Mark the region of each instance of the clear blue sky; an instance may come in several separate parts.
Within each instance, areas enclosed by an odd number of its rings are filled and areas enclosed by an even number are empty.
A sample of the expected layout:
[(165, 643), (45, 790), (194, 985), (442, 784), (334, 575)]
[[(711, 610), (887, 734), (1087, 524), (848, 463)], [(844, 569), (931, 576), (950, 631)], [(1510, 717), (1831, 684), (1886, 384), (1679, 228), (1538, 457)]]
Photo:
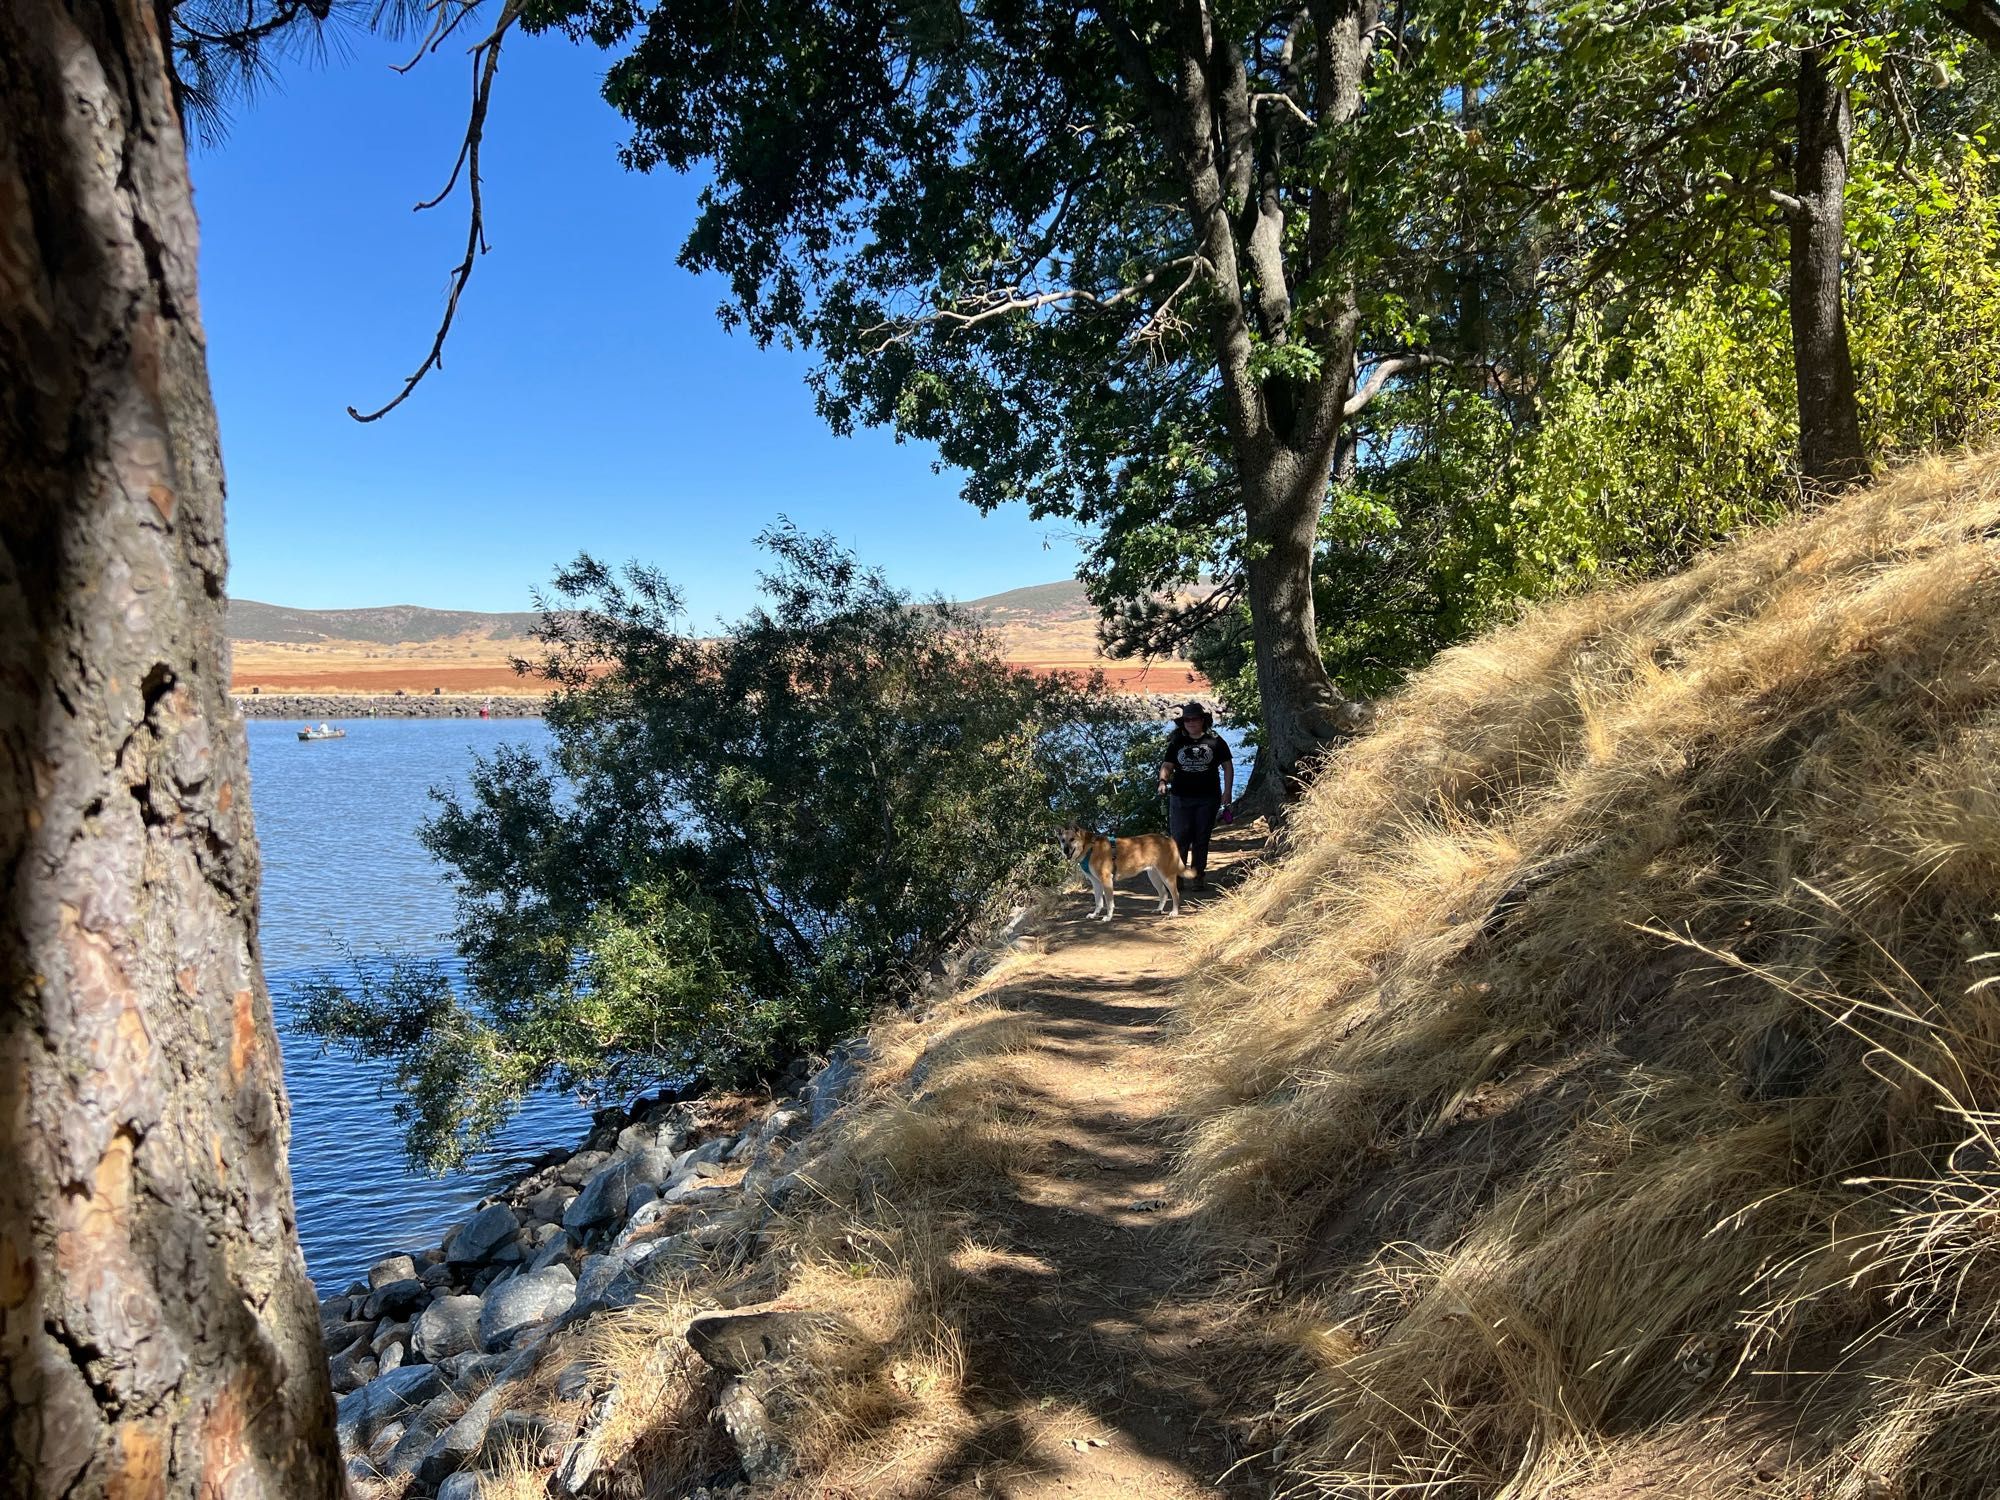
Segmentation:
[(630, 175), (617, 162), (622, 122), (597, 94), (605, 56), (554, 37), (513, 36), (507, 46), (485, 143), (488, 253), (462, 303), (443, 366), (391, 417), (363, 427), (344, 413), (386, 401), (427, 348), (464, 235), (462, 198), (420, 215), (410, 205), (438, 190), (463, 130), (469, 72), (460, 53), (438, 53), (406, 77), (389, 70), (409, 49), (362, 37), (321, 65), (286, 64), (277, 83), (238, 108), (225, 141), (195, 148), (193, 167), (203, 234), (202, 293), (227, 474), (232, 595), (307, 608), (404, 603), (491, 610), (528, 608), (528, 591), (579, 550), (659, 563), (684, 590), (696, 621), (738, 614), (754, 596), (755, 534), (782, 512), (809, 529), (832, 531), (911, 590), (963, 598), (1068, 576), (1077, 558), (1068, 532), (1013, 511), (983, 518), (957, 495), (957, 476), (931, 473), (932, 451), (873, 432), (836, 440), (813, 412), (804, 358), (724, 332), (714, 316), (722, 285), (675, 265), (698, 185), (670, 174)]

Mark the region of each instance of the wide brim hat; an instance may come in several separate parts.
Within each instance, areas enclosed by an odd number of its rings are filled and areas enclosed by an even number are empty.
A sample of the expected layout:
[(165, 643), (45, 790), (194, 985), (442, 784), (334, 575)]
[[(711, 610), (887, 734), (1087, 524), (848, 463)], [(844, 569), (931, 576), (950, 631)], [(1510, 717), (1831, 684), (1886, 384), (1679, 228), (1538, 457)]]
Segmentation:
[(1174, 722), (1183, 725), (1191, 718), (1198, 718), (1202, 721), (1204, 728), (1212, 727), (1214, 720), (1210, 711), (1199, 702), (1189, 702), (1177, 713)]

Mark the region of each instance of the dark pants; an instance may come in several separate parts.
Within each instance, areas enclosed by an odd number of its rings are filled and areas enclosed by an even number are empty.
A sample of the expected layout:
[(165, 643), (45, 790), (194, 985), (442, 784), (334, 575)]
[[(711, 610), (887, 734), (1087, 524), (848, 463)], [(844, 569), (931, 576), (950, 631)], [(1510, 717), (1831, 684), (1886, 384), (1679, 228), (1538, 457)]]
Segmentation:
[(1211, 834), (1219, 812), (1220, 802), (1218, 798), (1195, 798), (1169, 796), (1169, 818), (1171, 835), (1178, 848), (1183, 865), (1189, 867), (1199, 878), (1205, 870)]

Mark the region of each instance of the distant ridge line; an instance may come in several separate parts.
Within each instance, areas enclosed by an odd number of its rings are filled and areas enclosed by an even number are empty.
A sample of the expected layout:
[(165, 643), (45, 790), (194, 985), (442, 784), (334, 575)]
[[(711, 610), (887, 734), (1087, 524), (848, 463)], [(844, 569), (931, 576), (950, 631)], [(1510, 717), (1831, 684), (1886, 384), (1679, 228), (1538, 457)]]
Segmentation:
[[(526, 640), (541, 618), (536, 611), (500, 612), (441, 610), (415, 605), (313, 610), (233, 598), (228, 601), (227, 632), (231, 642), (309, 645), (332, 641), (361, 642), (383, 645), (419, 644), (470, 636), (498, 640)], [(963, 602), (963, 608), (994, 618), (1075, 619), (1093, 612), (1081, 583), (1071, 579), (1005, 591)]]

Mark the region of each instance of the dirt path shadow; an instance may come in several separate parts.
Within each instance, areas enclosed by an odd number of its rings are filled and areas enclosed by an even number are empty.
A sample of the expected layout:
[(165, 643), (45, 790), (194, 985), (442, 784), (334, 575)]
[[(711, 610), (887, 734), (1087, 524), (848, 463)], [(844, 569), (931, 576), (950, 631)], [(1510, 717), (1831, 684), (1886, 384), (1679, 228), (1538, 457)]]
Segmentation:
[[(1150, 899), (1126, 899), (1109, 925), (1090, 920), (1088, 895), (1078, 891), (1046, 925), (1046, 953), (993, 998), (1032, 1023), (1032, 1041), (1016, 1059), (1020, 1112), (1034, 1140), (1005, 1198), (993, 1204), (981, 1236), (1009, 1251), (978, 1272), (967, 1327), (977, 1434), (941, 1472), (948, 1476), (941, 1494), (1039, 1500), (1044, 1497), (1250, 1495), (1265, 1491), (1242, 1465), (1227, 1392), (1214, 1382), (1231, 1334), (1185, 1258), (1184, 1207), (1172, 1195), (1165, 1036), (1182, 958), (1174, 921), (1155, 915)], [(1216, 841), (1208, 890), (1188, 893), (1193, 908), (1243, 877), (1263, 843), (1260, 831), (1229, 830)]]

